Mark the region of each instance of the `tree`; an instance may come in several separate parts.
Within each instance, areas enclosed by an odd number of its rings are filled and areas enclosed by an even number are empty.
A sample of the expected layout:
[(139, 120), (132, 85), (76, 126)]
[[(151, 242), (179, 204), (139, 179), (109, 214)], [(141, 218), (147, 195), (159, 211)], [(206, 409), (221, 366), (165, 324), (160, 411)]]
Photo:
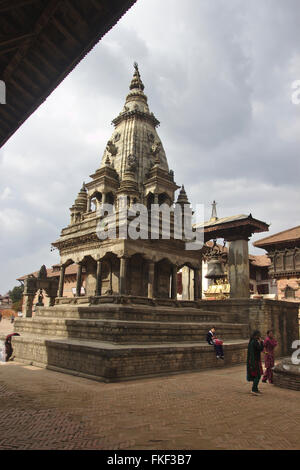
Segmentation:
[(24, 286), (22, 285), (20, 286), (16, 286), (11, 290), (8, 293), (13, 303), (15, 303), (21, 300), (23, 295)]

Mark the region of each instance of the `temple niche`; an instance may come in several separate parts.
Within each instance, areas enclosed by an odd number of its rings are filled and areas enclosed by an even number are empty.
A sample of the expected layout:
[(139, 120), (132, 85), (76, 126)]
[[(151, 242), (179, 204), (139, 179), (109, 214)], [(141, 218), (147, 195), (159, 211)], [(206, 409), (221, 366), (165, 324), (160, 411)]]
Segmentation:
[[(134, 72), (124, 106), (113, 122), (114, 130), (104, 149), (101, 161), (88, 182), (83, 183), (70, 210), (70, 221), (53, 245), (60, 253), (60, 268), (59, 283), (44, 278), (45, 269), (40, 280), (27, 278), (25, 293), (27, 300), (24, 318), (16, 318), (15, 329), (20, 335), (14, 339), (14, 351), (17, 359), (51, 369), (104, 381), (118, 381), (147, 376), (199, 370), (208, 367), (220, 367), (226, 364), (237, 364), (245, 361), (250, 330), (283, 324), (278, 350), (287, 352), (296, 317), (292, 308), (287, 315), (288, 307), (274, 309), (264, 300), (250, 301), (249, 296), (249, 269), (248, 240), (254, 232), (269, 230), (267, 224), (253, 218), (251, 214), (221, 218), (213, 211), (211, 219), (197, 226), (192, 225), (193, 211), (184, 186), (176, 184), (174, 172), (169, 168), (165, 150), (156, 130), (159, 122), (149, 108), (138, 66), (134, 64)], [(220, 238), (228, 242), (228, 274), (230, 286), (230, 297), (223, 301), (202, 300), (202, 257), (208, 254), (206, 242)], [(205, 342), (206, 334), (213, 324), (224, 341), (225, 361), (220, 364), (210, 346)], [(52, 300), (50, 306), (38, 305), (32, 319), (30, 307), (37, 288), (47, 287)], [(77, 277), (73, 296), (66, 295), (66, 278), (71, 271)], [(182, 301), (178, 295), (178, 273), (182, 274)], [(197, 245), (191, 244), (197, 232), (203, 235)], [(212, 267), (210, 274), (212, 279), (223, 274)]]

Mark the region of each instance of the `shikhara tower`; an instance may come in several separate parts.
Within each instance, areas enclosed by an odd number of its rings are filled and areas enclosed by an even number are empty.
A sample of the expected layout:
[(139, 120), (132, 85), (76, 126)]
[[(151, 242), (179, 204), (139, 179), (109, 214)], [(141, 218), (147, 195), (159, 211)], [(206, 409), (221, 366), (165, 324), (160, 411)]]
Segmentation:
[(63, 297), (64, 270), (69, 264), (78, 263), (77, 288), (77, 296), (80, 296), (81, 288), (82, 269), (86, 271), (86, 302), (96, 301), (95, 297), (107, 295), (127, 295), (154, 298), (177, 298), (177, 270), (186, 265), (195, 272), (194, 300), (200, 298), (200, 289), (201, 251), (185, 250), (185, 240), (176, 239), (171, 235), (171, 239), (143, 240), (122, 239), (118, 238), (99, 241), (96, 231), (100, 220), (100, 207), (105, 203), (113, 204), (117, 213), (120, 209), (120, 201), (124, 199), (129, 208), (136, 203), (144, 204), (150, 210), (152, 204), (166, 204), (170, 207), (190, 205), (183, 186), (175, 203), (174, 196), (179, 186), (175, 183), (173, 171), (169, 167), (163, 145), (156, 131), (159, 121), (149, 109), (148, 102), (137, 64), (135, 62), (133, 75), (123, 109), (113, 121), (114, 131), (104, 150), (100, 167), (91, 176), (91, 181), (83, 185), (71, 209), (71, 224), (63, 229), (60, 238), (53, 245), (59, 249), (61, 260), (61, 273), (58, 297)]

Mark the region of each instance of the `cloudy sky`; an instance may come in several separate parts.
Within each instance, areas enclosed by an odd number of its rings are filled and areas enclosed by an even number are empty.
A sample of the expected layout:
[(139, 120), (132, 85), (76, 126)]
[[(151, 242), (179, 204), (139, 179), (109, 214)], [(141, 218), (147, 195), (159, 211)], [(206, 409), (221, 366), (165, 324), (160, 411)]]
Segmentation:
[[(51, 243), (59, 237), (60, 230), (69, 223), (69, 210), (83, 182), (88, 182), (90, 174), (99, 167), (104, 148), (113, 130), (111, 122), (122, 109), (133, 72), (133, 61), (138, 62), (150, 108), (161, 122), (158, 132), (163, 142), (170, 168), (174, 170), (176, 183), (184, 184), (192, 205), (205, 204), (206, 219), (210, 217), (210, 204), (215, 198), (219, 217), (245, 213), (271, 224), (270, 234), (298, 225), (300, 200), (299, 188), (300, 106), (292, 102), (292, 83), (300, 79), (300, 0), (162, 0), (138, 0), (136, 4), (103, 39), (26, 122), (0, 151), (0, 235), (1, 257), (0, 294), (18, 284), (15, 278), (39, 269), (42, 264), (50, 265), (59, 262), (58, 251), (50, 252)], [(264, 233), (253, 237), (251, 242), (268, 234)], [(264, 253), (249, 246), (252, 253)]]

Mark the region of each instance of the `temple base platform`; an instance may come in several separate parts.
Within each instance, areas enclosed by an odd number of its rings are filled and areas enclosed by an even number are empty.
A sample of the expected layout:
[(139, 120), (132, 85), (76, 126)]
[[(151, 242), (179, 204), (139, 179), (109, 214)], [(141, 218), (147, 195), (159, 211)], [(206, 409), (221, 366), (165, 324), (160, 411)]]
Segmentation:
[[(96, 298), (76, 298), (72, 299), (58, 298), (54, 307), (38, 307), (33, 317), (19, 318), (15, 320), (15, 330), (20, 336), (12, 337), (15, 360), (42, 367), (101, 381), (109, 382), (195, 371), (215, 367), (245, 363), (249, 336), (254, 320), (266, 323), (266, 319), (276, 319), (282, 309), (274, 311), (275, 305), (272, 300), (269, 309), (264, 301), (248, 299), (219, 301), (179, 301), (168, 299), (163, 300), (129, 297), (112, 296)], [(214, 348), (205, 342), (206, 335), (212, 326), (216, 327), (217, 334), (224, 342), (224, 360), (216, 358)], [(270, 315), (271, 309), (275, 315)]]

